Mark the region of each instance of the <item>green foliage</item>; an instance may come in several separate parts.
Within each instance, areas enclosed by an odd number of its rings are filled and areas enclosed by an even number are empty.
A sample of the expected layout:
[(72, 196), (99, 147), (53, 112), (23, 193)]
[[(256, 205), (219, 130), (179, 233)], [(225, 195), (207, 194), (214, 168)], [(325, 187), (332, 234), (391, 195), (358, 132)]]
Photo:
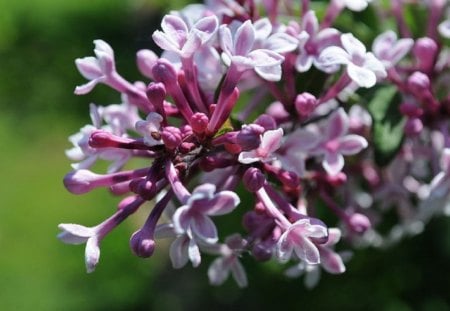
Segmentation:
[(398, 109), (401, 98), (397, 91), (395, 86), (380, 86), (374, 88), (366, 94), (370, 100), (367, 107), (373, 118), (373, 123), (372, 127), (373, 139), (372, 143), (374, 148), (375, 161), (378, 165), (383, 166), (387, 165), (395, 156), (401, 145), (403, 139), (403, 135), (404, 120)]

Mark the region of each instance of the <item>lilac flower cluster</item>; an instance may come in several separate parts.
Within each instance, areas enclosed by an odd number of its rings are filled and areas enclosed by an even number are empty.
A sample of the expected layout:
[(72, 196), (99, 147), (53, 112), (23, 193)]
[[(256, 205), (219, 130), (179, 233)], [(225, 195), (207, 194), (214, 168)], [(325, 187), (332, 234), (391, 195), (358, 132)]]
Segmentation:
[[(82, 194), (99, 187), (108, 187), (113, 194), (124, 196), (113, 215), (96, 226), (88, 227), (75, 224), (60, 224), (59, 238), (67, 244), (86, 244), (85, 259), (87, 271), (92, 273), (99, 261), (101, 240), (112, 230), (148, 201), (153, 207), (148, 218), (129, 240), (132, 252), (141, 257), (151, 257), (160, 238), (171, 238), (170, 258), (175, 269), (190, 263), (197, 268), (206, 254), (215, 257), (207, 271), (211, 284), (220, 285), (231, 275), (240, 287), (247, 286), (247, 277), (240, 259), (249, 255), (260, 261), (273, 260), (292, 263), (285, 273), (292, 277), (304, 274), (308, 286), (315, 285), (321, 268), (332, 274), (344, 273), (349, 251), (335, 251), (335, 246), (342, 237), (350, 247), (361, 245), (386, 246), (406, 235), (417, 233), (435, 213), (450, 213), (450, 138), (449, 127), (450, 105), (450, 49), (444, 45), (450, 37), (450, 20), (443, 13), (450, 7), (446, 0), (392, 1), (388, 6), (367, 0), (332, 0), (325, 4), (324, 14), (319, 19), (314, 8), (317, 3), (277, 0), (257, 1), (249, 0), (206, 0), (206, 4), (192, 5), (163, 17), (160, 30), (153, 32), (153, 41), (164, 51), (160, 57), (148, 49), (137, 52), (137, 67), (150, 82), (129, 82), (117, 72), (112, 48), (103, 40), (95, 40), (95, 56), (76, 59), (76, 67), (89, 82), (74, 89), (76, 94), (86, 94), (99, 84), (104, 84), (121, 94), (122, 103), (103, 107), (90, 104), (91, 123), (69, 138), (74, 147), (66, 152), (75, 169), (64, 177), (64, 185), (73, 194)], [(399, 33), (389, 30), (374, 38), (371, 51), (352, 33), (344, 33), (333, 27), (340, 15), (367, 9), (373, 10), (382, 18), (391, 18), (397, 25)], [(423, 7), (428, 23), (425, 32), (416, 38), (403, 13), (406, 6)], [(213, 219), (234, 212), (237, 208), (244, 216), (233, 235), (222, 237)], [(93, 173), (91, 169), (98, 159), (111, 162), (105, 175)], [(379, 230), (387, 213), (395, 213), (396, 221), (383, 231)], [(146, 168), (124, 169), (133, 158), (143, 158)], [(240, 203), (243, 196), (254, 199), (250, 205)]]

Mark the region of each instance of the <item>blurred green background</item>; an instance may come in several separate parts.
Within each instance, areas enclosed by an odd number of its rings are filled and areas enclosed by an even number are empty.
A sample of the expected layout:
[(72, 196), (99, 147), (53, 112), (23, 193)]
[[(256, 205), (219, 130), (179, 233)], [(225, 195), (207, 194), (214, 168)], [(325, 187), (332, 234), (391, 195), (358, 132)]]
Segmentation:
[(281, 275), (286, 266), (254, 263), (250, 258), (244, 259), (251, 285), (246, 289), (238, 289), (231, 279), (220, 287), (209, 287), (206, 273), (207, 265), (211, 258), (205, 258), (205, 263), (198, 269), (187, 267), (178, 271), (173, 270), (168, 259), (167, 245), (163, 244), (149, 261), (131, 255), (128, 245), (129, 235), (141, 225), (149, 207), (132, 217), (106, 238), (102, 245), (102, 256), (96, 272), (89, 275), (84, 272), (84, 246), (65, 245), (56, 239), (57, 224), (71, 222), (94, 226), (113, 212), (118, 200), (102, 189), (83, 196), (74, 196), (65, 191), (61, 181), (70, 168), (63, 151), (70, 147), (67, 137), (89, 121), (88, 103), (107, 104), (120, 102), (119, 95), (102, 85), (86, 96), (73, 96), (74, 87), (85, 82), (74, 67), (74, 58), (92, 55), (93, 39), (104, 39), (115, 49), (118, 71), (131, 80), (140, 80), (134, 61), (136, 50), (143, 48), (154, 48), (149, 37), (160, 21), (162, 12), (181, 7), (182, 1), (168, 3), (161, 0), (89, 0), (67, 1), (48, 0), (16, 1), (0, 0), (0, 172), (2, 177), (0, 187), (0, 310), (202, 310), (208, 308), (215, 310), (265, 310), (283, 307), (296, 310), (450, 310), (450, 221), (446, 219), (433, 220), (423, 235), (406, 240), (400, 245), (385, 251), (368, 249), (357, 251), (347, 266), (348, 272), (341, 276), (322, 275), (322, 280), (314, 290), (306, 290), (301, 279), (290, 280)]

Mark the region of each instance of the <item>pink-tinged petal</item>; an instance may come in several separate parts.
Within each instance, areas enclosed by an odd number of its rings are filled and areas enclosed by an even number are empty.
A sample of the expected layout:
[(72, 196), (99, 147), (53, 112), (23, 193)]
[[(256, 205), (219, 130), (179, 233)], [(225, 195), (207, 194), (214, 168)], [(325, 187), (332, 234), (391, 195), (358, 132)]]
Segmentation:
[(340, 43), (340, 38), (341, 34), (337, 29), (333, 28), (325, 28), (318, 33), (315, 38), (315, 41), (317, 45), (318, 50), (321, 51), (327, 47), (339, 45)]
[(231, 265), (231, 272), (233, 277), (240, 288), (242, 288), (247, 287), (248, 283), (247, 276), (245, 270), (243, 266), (239, 261), (240, 260), (235, 259)]
[(76, 224), (61, 224), (57, 226), (62, 232), (58, 234), (58, 238), (65, 243), (70, 244), (82, 244), (86, 242), (89, 238), (95, 235), (95, 229)]
[(253, 23), (253, 27), (255, 31), (255, 35), (256, 39), (261, 40), (263, 40), (269, 37), (272, 31), (272, 25), (268, 18), (262, 18)]
[(398, 63), (411, 49), (414, 44), (414, 40), (410, 38), (404, 38), (399, 40), (398, 40), (396, 44), (393, 47), (390, 53), (391, 55), (391, 62), (394, 64)]
[(337, 153), (326, 153), (322, 162), (322, 165), (325, 170), (329, 175), (333, 176), (341, 172), (344, 166), (344, 159), (342, 155)]
[(104, 80), (102, 78), (98, 78), (90, 81), (87, 83), (76, 87), (74, 93), (74, 94), (79, 95), (84, 95), (88, 93), (99, 83)]
[(201, 39), (202, 43), (204, 43), (208, 41), (214, 34), (218, 28), (219, 23), (218, 19), (215, 15), (211, 15), (206, 17), (202, 18), (193, 25), (193, 29), (197, 30)]
[(215, 195), (214, 199), (209, 201), (208, 204), (207, 215), (216, 216), (228, 214), (234, 210), (240, 202), (240, 199), (237, 194), (231, 191), (221, 191)]
[(104, 52), (96, 52), (99, 66), (104, 75), (109, 76), (114, 72), (115, 72), (115, 66), (114, 59), (108, 54)]
[(317, 63), (322, 67), (326, 68), (330, 67), (334, 67), (341, 64), (348, 64), (350, 61), (350, 57), (348, 53), (346, 51), (339, 47), (335, 46), (331, 46), (326, 48), (320, 53), (318, 60), (317, 58)]
[(301, 51), (297, 57), (296, 60), (295, 66), (297, 71), (301, 72), (305, 72), (309, 70), (311, 67), (312, 66), (314, 57), (309, 55), (305, 51)]
[(446, 38), (450, 38), (450, 20), (447, 20), (438, 25), (438, 30), (441, 35), (442, 36)]
[(254, 68), (255, 72), (262, 78), (267, 81), (271, 81), (276, 82), (281, 80), (282, 72), (281, 65), (277, 64), (279, 65), (265, 66), (259, 66)]
[(440, 160), (440, 166), (443, 171), (448, 174), (450, 174), (450, 148), (445, 148), (442, 153)]
[(294, 247), (290, 240), (289, 239), (288, 231), (287, 231), (282, 234), (277, 243), (276, 254), (277, 252), (277, 258), (282, 262), (286, 262), (291, 258)]
[(99, 261), (100, 253), (100, 249), (98, 244), (98, 240), (96, 237), (92, 237), (87, 241), (85, 251), (85, 262), (87, 273), (93, 273)]
[(325, 135), (327, 141), (333, 140), (338, 138), (346, 134), (348, 130), (349, 122), (348, 116), (347, 115), (343, 108), (339, 108), (331, 115), (327, 121), (327, 125)]
[(311, 10), (305, 13), (302, 20), (302, 29), (306, 31), (308, 34), (312, 35), (317, 33), (319, 28), (318, 20), (314, 11)]
[(353, 63), (349, 63), (347, 67), (347, 72), (350, 77), (355, 83), (361, 87), (369, 88), (375, 85), (377, 80), (376, 76), (374, 72), (368, 69), (358, 66), (354, 65)]
[(255, 38), (255, 32), (252, 24), (250, 20), (245, 21), (237, 30), (234, 39), (234, 54), (244, 56), (248, 54), (251, 50), (253, 46)]
[(153, 41), (162, 49), (168, 51), (179, 52), (180, 48), (181, 48), (180, 44), (175, 41), (165, 33), (161, 31), (157, 30), (153, 33), (152, 37)]
[(201, 45), (202, 40), (201, 40), (199, 32), (194, 30), (189, 35), (186, 41), (181, 50), (181, 55), (179, 55), (183, 58), (189, 58), (198, 50)]
[(224, 258), (220, 257), (216, 259), (215, 259), (209, 267), (208, 270), (208, 277), (211, 285), (215, 285), (215, 286), (223, 284), (225, 282), (229, 275), (230, 271), (229, 267), (226, 267), (224, 262)]
[(225, 25), (221, 25), (219, 28), (219, 37), (220, 45), (222, 49), (226, 54), (230, 56), (234, 54), (233, 51), (233, 41), (230, 29)]
[(102, 52), (106, 54), (110, 57), (112, 58), (114, 57), (114, 53), (113, 50), (109, 44), (102, 40), (95, 40), (93, 41), (95, 45), (94, 51), (97, 56), (97, 53)]
[(322, 267), (328, 272), (332, 274), (339, 274), (344, 273), (346, 269), (342, 259), (338, 254), (328, 249), (322, 248), (320, 251), (320, 258)]
[(383, 78), (387, 76), (387, 71), (386, 73), (385, 67), (382, 62), (373, 55), (373, 53), (369, 52), (365, 55), (365, 59), (363, 67), (374, 72), (377, 78)]
[(260, 149), (264, 150), (269, 155), (275, 151), (280, 147), (282, 140), (283, 134), (283, 130), (284, 129), (280, 128), (279, 129), (266, 131), (263, 135), (261, 141)]
[(163, 32), (172, 40), (170, 41), (176, 42), (180, 47), (184, 44), (188, 30), (187, 26), (183, 20), (183, 19), (175, 15), (167, 15), (162, 19), (161, 26)]
[(261, 159), (254, 149), (251, 151), (245, 152), (241, 152), (239, 155), (238, 160), (239, 162), (244, 164), (248, 164), (260, 161)]
[(340, 229), (338, 228), (329, 228), (328, 231), (328, 238), (327, 242), (322, 245), (324, 247), (328, 247), (337, 244), (341, 238), (342, 234)]
[(264, 48), (277, 53), (285, 53), (293, 51), (298, 47), (298, 39), (289, 35), (285, 33), (276, 33), (272, 35), (265, 41), (264, 46)]
[(251, 51), (247, 56), (247, 57), (253, 61), (255, 67), (256, 66), (267, 67), (281, 64), (283, 62), (284, 58), (283, 56), (275, 52), (265, 49), (259, 49)]
[(363, 43), (356, 38), (351, 33), (348, 33), (341, 35), (341, 42), (345, 50), (352, 56), (358, 56), (365, 55), (366, 53), (366, 48)]
[(316, 264), (320, 263), (320, 254), (318, 249), (314, 243), (310, 240), (306, 238), (300, 236), (297, 242), (298, 243), (294, 245), (294, 251), (297, 256), (304, 261), (309, 264)]
[(189, 215), (189, 205), (185, 205), (180, 207), (175, 211), (173, 217), (172, 215), (172, 219), (174, 227), (174, 231), (179, 234), (182, 234), (186, 232), (189, 228), (190, 221), (191, 219)]
[(79, 58), (75, 60), (75, 63), (77, 68), (83, 77), (84, 77), (89, 80), (97, 79), (98, 78), (102, 76), (103, 76), (103, 72), (101, 70), (99, 66), (98, 61), (95, 57), (85, 57), (83, 58)]
[(192, 231), (195, 235), (195, 237), (210, 244), (216, 243), (218, 240), (218, 236), (217, 229), (213, 221), (207, 216), (200, 214), (198, 214), (191, 218), (191, 223), (190, 223)]
[(339, 152), (343, 154), (344, 155), (352, 155), (360, 152), (360, 151), (368, 146), (368, 142), (367, 141), (364, 137), (358, 135), (350, 134), (352, 135), (347, 135), (341, 138), (340, 137), (339, 143), (340, 142)]
[(188, 249), (188, 255), (189, 259), (192, 263), (193, 267), (197, 267), (200, 265), (201, 261), (201, 257), (200, 250), (198, 246), (192, 238), (189, 242)]
[(169, 254), (173, 268), (178, 269), (184, 267), (189, 260), (188, 253), (188, 248), (190, 240), (185, 236), (180, 236), (171, 243)]
[(379, 57), (386, 58), (383, 56), (387, 56), (385, 52), (389, 51), (397, 40), (397, 35), (394, 31), (390, 30), (389, 30), (385, 32), (376, 37), (372, 45), (372, 52)]

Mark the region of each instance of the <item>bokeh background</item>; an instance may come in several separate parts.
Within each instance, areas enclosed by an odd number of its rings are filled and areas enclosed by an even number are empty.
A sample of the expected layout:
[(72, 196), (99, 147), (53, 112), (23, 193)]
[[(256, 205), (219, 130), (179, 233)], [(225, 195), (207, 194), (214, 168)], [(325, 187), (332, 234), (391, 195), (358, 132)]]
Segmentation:
[(45, 0), (12, 1), (0, 0), (0, 264), (0, 310), (201, 310), (267, 310), (281, 308), (292, 310), (450, 310), (450, 221), (444, 218), (433, 220), (422, 235), (407, 239), (399, 245), (387, 250), (366, 249), (357, 251), (347, 266), (348, 272), (341, 276), (322, 275), (320, 284), (312, 290), (305, 289), (302, 279), (286, 279), (282, 272), (287, 267), (268, 263), (260, 264), (244, 258), (250, 284), (248, 289), (238, 289), (231, 279), (220, 287), (209, 287), (206, 272), (209, 257), (199, 269), (188, 267), (174, 272), (168, 259), (167, 245), (161, 244), (152, 258), (147, 260), (137, 258), (131, 254), (128, 245), (129, 235), (141, 225), (150, 207), (133, 216), (105, 239), (102, 245), (101, 261), (95, 273), (86, 275), (83, 261), (84, 246), (67, 246), (56, 239), (57, 224), (71, 222), (94, 226), (113, 212), (118, 201), (105, 190), (98, 190), (83, 196), (74, 196), (65, 191), (61, 179), (71, 169), (63, 151), (70, 147), (67, 137), (89, 121), (88, 103), (107, 104), (120, 102), (118, 94), (101, 85), (86, 96), (73, 96), (74, 87), (85, 82), (74, 66), (74, 58), (92, 55), (93, 40), (102, 38), (115, 49), (118, 71), (131, 80), (141, 79), (134, 62), (136, 50), (153, 47), (150, 37), (165, 11), (181, 7), (185, 1), (141, 0), (87, 0), (67, 1)]

